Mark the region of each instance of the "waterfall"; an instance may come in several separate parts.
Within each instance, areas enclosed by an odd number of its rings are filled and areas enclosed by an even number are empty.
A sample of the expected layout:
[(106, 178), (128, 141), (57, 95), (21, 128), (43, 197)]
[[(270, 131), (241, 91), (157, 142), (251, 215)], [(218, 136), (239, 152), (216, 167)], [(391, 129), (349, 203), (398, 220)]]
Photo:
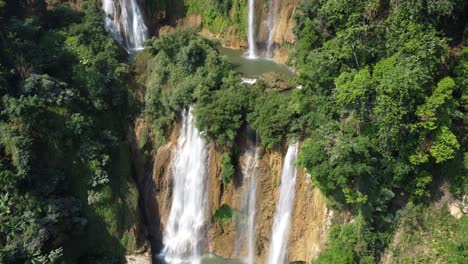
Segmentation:
[(106, 13), (105, 22), (105, 28), (111, 35), (129, 51), (140, 50), (143, 48), (144, 42), (148, 36), (148, 30), (144, 22), (137, 0), (102, 0), (102, 10)]
[(243, 168), (244, 181), (247, 181), (245, 188), (243, 191), (243, 196), (241, 212), (242, 216), (238, 224), (237, 229), (238, 237), (236, 243), (236, 252), (243, 246), (247, 246), (247, 253), (246, 264), (254, 264), (255, 252), (255, 233), (256, 213), (257, 191), (257, 178), (258, 156), (257, 142), (254, 143), (256, 144), (252, 146), (247, 153)]
[(294, 165), (297, 158), (299, 148), (299, 144), (296, 142), (288, 147), (287, 154), (286, 154), (282, 170), (281, 179), (280, 196), (277, 204), (272, 232), (271, 242), (268, 259), (268, 264), (282, 264), (287, 262), (287, 251), (289, 232), (289, 228), (292, 216), (294, 204), (296, 179), (297, 170)]
[(255, 231), (256, 209), (256, 204), (257, 198), (256, 200), (257, 190), (257, 176), (256, 174), (258, 162), (258, 155), (257, 146), (255, 146), (255, 152), (253, 162), (252, 164), (249, 164), (251, 173), (250, 173), (248, 189), (248, 218), (247, 241), (248, 250), (247, 263), (250, 264), (254, 264), (255, 240)]
[(169, 263), (200, 263), (204, 247), (206, 242), (205, 237), (206, 225), (208, 220), (206, 216), (208, 204), (208, 191), (207, 186), (208, 176), (206, 163), (207, 161), (207, 153), (205, 141), (200, 136), (199, 132), (194, 125), (194, 119), (192, 113), (192, 107), (188, 112), (184, 111), (182, 117), (182, 126), (178, 140), (177, 156), (173, 168), (173, 184), (172, 205), (167, 224), (164, 240), (165, 247), (163, 251), (165, 260)]
[(267, 46), (267, 57), (268, 57), (272, 58), (274, 54), (273, 52), (274, 36), (276, 20), (276, 16), (278, 7), (278, 1), (276, 0), (270, 0), (269, 9), (268, 22), (268, 26), (269, 34)]
[(122, 30), (120, 26), (120, 23), (116, 22), (117, 21), (113, 19), (117, 16), (117, 8), (113, 0), (103, 0), (102, 4), (102, 8), (105, 14), (105, 20), (104, 20), (106, 31), (110, 33), (114, 39), (118, 41), (120, 43), (124, 42), (120, 33)]
[(254, 20), (255, 12), (255, 0), (248, 0), (248, 47), (249, 45), (248, 51), (247, 58), (252, 59), (256, 59), (257, 57), (256, 53), (255, 32), (255, 18)]

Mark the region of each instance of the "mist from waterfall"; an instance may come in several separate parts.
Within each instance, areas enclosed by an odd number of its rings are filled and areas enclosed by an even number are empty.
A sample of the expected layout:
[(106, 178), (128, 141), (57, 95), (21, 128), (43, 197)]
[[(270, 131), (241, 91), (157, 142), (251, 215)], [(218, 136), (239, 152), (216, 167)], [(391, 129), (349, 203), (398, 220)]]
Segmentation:
[(194, 125), (194, 118), (192, 114), (192, 107), (189, 110), (182, 113), (182, 125), (178, 140), (177, 157), (173, 166), (173, 176), (172, 205), (168, 220), (164, 238), (164, 243), (165, 247), (163, 253), (166, 262), (173, 264), (180, 263), (200, 263), (203, 252), (206, 245), (206, 228), (207, 224), (208, 192), (207, 149), (205, 141), (202, 139), (199, 132)]
[(283, 264), (287, 262), (287, 251), (290, 225), (293, 211), (295, 195), (296, 181), (297, 170), (294, 164), (297, 158), (299, 148), (299, 144), (296, 142), (288, 147), (287, 153), (285, 157), (281, 175), (280, 197), (277, 203), (272, 232), (271, 243), (269, 251), (268, 260), (268, 264)]
[(242, 247), (247, 247), (247, 255), (245, 261), (248, 264), (254, 264), (255, 254), (255, 229), (256, 219), (257, 187), (258, 181), (257, 177), (258, 161), (258, 148), (257, 135), (255, 138), (255, 144), (251, 144), (250, 148), (247, 151), (243, 166), (243, 174), (245, 185), (242, 196), (241, 216), (238, 220), (237, 231), (238, 236), (236, 240), (235, 251), (238, 252)]
[(273, 47), (274, 41), (274, 35), (276, 22), (276, 18), (278, 10), (278, 0), (270, 0), (269, 6), (268, 23), (268, 27), (269, 33), (267, 47), (267, 57), (272, 58), (274, 55), (274, 51)]
[(248, 0), (248, 47), (247, 58), (252, 59), (256, 59), (257, 57), (256, 52), (255, 31), (255, 0)]
[(111, 35), (129, 51), (139, 50), (143, 49), (144, 43), (148, 36), (148, 30), (144, 22), (142, 14), (138, 4), (135, 0), (102, 0), (102, 10), (106, 13), (105, 22), (105, 28)]

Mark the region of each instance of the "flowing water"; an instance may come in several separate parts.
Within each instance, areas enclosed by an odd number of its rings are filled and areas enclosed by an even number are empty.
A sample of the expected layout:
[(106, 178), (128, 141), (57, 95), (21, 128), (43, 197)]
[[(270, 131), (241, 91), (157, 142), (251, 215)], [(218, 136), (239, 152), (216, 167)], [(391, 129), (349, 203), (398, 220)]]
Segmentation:
[[(235, 248), (237, 252), (246, 247), (247, 255), (245, 259), (245, 263), (250, 264), (254, 264), (255, 254), (255, 232), (256, 214), (257, 192), (257, 178), (258, 156), (257, 142), (254, 145), (252, 143), (246, 154), (243, 168), (244, 182), (245, 187), (243, 191), (243, 197), (241, 211), (241, 216), (238, 220), (237, 231), (238, 236), (236, 240)], [(257, 141), (257, 135), (254, 140)]]
[(207, 185), (208, 180), (207, 165), (207, 150), (205, 141), (201, 137), (199, 132), (194, 125), (194, 118), (192, 114), (192, 108), (188, 111), (184, 111), (182, 115), (182, 126), (178, 140), (177, 157), (173, 166), (173, 184), (172, 205), (167, 224), (164, 240), (165, 247), (163, 253), (165, 260), (169, 263), (200, 263), (207, 242), (206, 240), (207, 210), (208, 206)]
[(105, 22), (105, 28), (111, 35), (129, 51), (139, 50), (143, 49), (144, 43), (148, 36), (148, 30), (144, 22), (140, 8), (136, 0), (102, 0), (102, 10), (106, 13)]
[(281, 177), (280, 197), (277, 204), (272, 231), (271, 243), (269, 251), (268, 260), (268, 264), (284, 264), (287, 260), (287, 250), (290, 224), (294, 205), (296, 180), (297, 169), (294, 164), (297, 158), (299, 148), (299, 144), (296, 142), (288, 147), (287, 153), (284, 160)]
[(272, 58), (274, 55), (274, 46), (273, 48), (274, 40), (274, 36), (276, 21), (276, 17), (278, 10), (278, 0), (270, 0), (269, 8), (268, 23), (269, 34), (267, 46), (267, 57)]
[(252, 59), (256, 59), (257, 57), (256, 53), (255, 32), (255, 17), (254, 19), (255, 13), (255, 0), (248, 0), (248, 46), (249, 46), (247, 54), (247, 58)]

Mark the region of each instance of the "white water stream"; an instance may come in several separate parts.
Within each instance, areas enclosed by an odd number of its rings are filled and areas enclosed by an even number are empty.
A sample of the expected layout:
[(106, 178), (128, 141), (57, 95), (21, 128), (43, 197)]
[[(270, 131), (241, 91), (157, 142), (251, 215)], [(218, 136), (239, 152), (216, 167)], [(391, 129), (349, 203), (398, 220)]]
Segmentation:
[(106, 13), (105, 22), (105, 28), (111, 35), (129, 51), (140, 50), (144, 48), (144, 42), (148, 36), (148, 30), (144, 22), (140, 8), (136, 0), (102, 0), (102, 10)]
[(241, 215), (237, 228), (237, 232), (238, 236), (236, 242), (235, 248), (237, 252), (242, 248), (246, 248), (247, 254), (244, 258), (245, 263), (250, 264), (254, 264), (255, 256), (255, 230), (256, 218), (257, 188), (258, 150), (257, 141), (254, 146), (252, 143), (246, 155), (243, 166), (244, 184), (245, 185), (242, 196)]
[(284, 160), (281, 177), (280, 197), (277, 204), (272, 231), (271, 243), (269, 251), (268, 260), (268, 264), (282, 264), (287, 263), (287, 250), (290, 225), (293, 211), (295, 195), (297, 169), (294, 164), (297, 158), (299, 148), (299, 144), (296, 142), (288, 147), (287, 153)]
[(192, 114), (192, 108), (188, 112), (184, 111), (182, 117), (182, 126), (178, 140), (177, 157), (173, 166), (173, 184), (172, 205), (167, 224), (164, 240), (165, 247), (163, 253), (166, 262), (173, 264), (180, 263), (200, 263), (207, 242), (206, 237), (208, 198), (207, 150), (206, 143), (200, 136), (199, 132), (194, 125), (194, 118)]
[(256, 59), (257, 57), (256, 53), (255, 32), (255, 0), (248, 0), (248, 46), (249, 46), (247, 54), (247, 58), (252, 59)]
[(256, 213), (257, 191), (257, 178), (258, 154), (257, 147), (255, 144), (255, 152), (253, 160), (248, 164), (250, 168), (249, 178), (248, 193), (247, 202), (248, 200), (248, 212), (247, 245), (248, 249), (247, 262), (249, 264), (254, 264), (255, 252), (255, 233)]
[(274, 35), (276, 22), (276, 18), (278, 10), (278, 0), (270, 0), (269, 9), (268, 22), (268, 26), (269, 34), (267, 46), (267, 57), (272, 58), (274, 55), (274, 46), (273, 48), (274, 40)]

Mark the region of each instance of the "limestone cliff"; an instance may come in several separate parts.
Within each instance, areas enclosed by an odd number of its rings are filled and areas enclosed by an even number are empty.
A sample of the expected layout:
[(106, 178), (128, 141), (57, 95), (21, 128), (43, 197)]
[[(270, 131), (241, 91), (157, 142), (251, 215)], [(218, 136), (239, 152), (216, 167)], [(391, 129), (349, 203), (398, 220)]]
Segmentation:
[[(318, 189), (313, 187), (308, 181), (308, 177), (302, 170), (297, 174), (296, 199), (291, 227), (289, 249), (289, 262), (300, 261), (308, 262), (319, 254), (325, 244), (325, 236), (328, 225), (328, 209), (323, 198)], [(259, 165), (257, 199), (256, 234), (256, 263), (265, 263), (268, 253), (272, 228), (277, 201), (279, 197), (279, 193), (281, 170), (285, 151), (281, 149), (263, 151), (265, 152), (260, 156)], [(234, 257), (235, 225), (231, 225), (222, 227), (218, 225), (213, 225), (210, 229), (210, 240), (212, 244), (212, 251), (216, 254), (225, 257)], [(219, 204), (227, 204), (234, 208), (239, 209), (241, 201), (242, 190), (242, 185), (236, 186), (238, 179), (231, 183), (221, 197)], [(239, 164), (243, 164), (244, 155), (239, 156)]]
[[(153, 35), (163, 34), (173, 27), (186, 28), (188, 27), (201, 28), (201, 34), (206, 37), (219, 39), (223, 47), (235, 49), (246, 49), (248, 45), (247, 40), (247, 35), (236, 30), (236, 25), (230, 24), (224, 32), (213, 32), (208, 30), (204, 25), (203, 17), (199, 14), (195, 13), (189, 13), (183, 14), (183, 6), (175, 4), (166, 6), (152, 7), (147, 7), (150, 1), (146, 0), (145, 11), (147, 17), (148, 25)], [(255, 3), (255, 38), (261, 53), (266, 49), (270, 32), (268, 25), (268, 20), (270, 9), (270, 1), (276, 1), (277, 7), (275, 13), (275, 22), (273, 35), (274, 45), (276, 47), (274, 59), (278, 62), (285, 63), (288, 58), (288, 54), (286, 50), (286, 45), (290, 44), (294, 44), (295, 40), (293, 29), (295, 26), (294, 16), (298, 6), (302, 0), (257, 0)], [(235, 12), (231, 12), (231, 16), (235, 16)], [(231, 21), (235, 21), (235, 17), (231, 17)], [(244, 8), (248, 8), (246, 3)]]
[[(267, 45), (270, 32), (268, 25), (270, 1), (276, 1), (277, 9), (274, 11), (276, 15), (273, 32), (273, 38), (275, 49), (275, 53), (274, 60), (280, 63), (285, 63), (287, 60), (289, 55), (285, 48), (286, 45), (295, 43), (295, 37), (293, 30), (295, 26), (294, 15), (296, 12), (298, 6), (302, 0), (257, 0), (255, 3), (255, 38), (257, 45), (261, 52), (265, 50)], [(230, 30), (221, 34), (214, 34), (204, 29), (203, 34), (208, 37), (215, 37), (220, 39), (223, 46), (236, 49), (247, 49), (247, 36), (237, 36), (235, 30)]]
[(275, 60), (281, 63), (286, 62), (288, 55), (284, 45), (295, 43), (295, 37), (293, 30), (295, 26), (294, 15), (296, 12), (298, 6), (302, 0), (261, 0), (256, 2), (256, 38), (258, 46), (264, 49), (268, 41), (270, 31), (268, 27), (268, 19), (270, 11), (270, 1), (276, 1), (277, 9), (274, 10), (276, 19), (273, 29), (273, 36), (274, 46), (276, 46), (275, 55)]
[[(331, 213), (318, 189), (312, 186), (309, 180), (309, 176), (300, 170), (297, 176), (296, 199), (290, 235), (289, 262), (300, 261), (308, 262), (316, 257), (325, 245), (326, 232), (329, 226)], [(281, 171), (285, 149), (275, 149), (273, 150), (262, 150), (259, 157), (258, 178), (256, 228), (255, 226), (257, 263), (265, 263), (269, 249), (272, 225), (279, 193)], [(156, 223), (151, 230), (160, 235), (166, 225), (171, 205), (172, 191), (171, 192), (172, 162), (176, 156), (177, 141), (177, 126), (170, 138), (169, 142), (161, 147), (153, 157), (152, 181), (147, 183), (148, 186), (154, 186), (154, 191), (149, 191), (145, 194), (151, 201), (151, 205), (157, 205), (157, 209), (149, 205), (146, 209)], [(243, 185), (242, 173), (238, 173), (230, 184), (224, 190), (219, 177), (221, 170), (220, 162), (221, 154), (210, 144), (209, 149), (209, 175), (210, 217), (221, 205), (226, 204), (235, 209), (239, 209), (241, 205)], [(209, 243), (208, 251), (220, 256), (228, 258), (233, 258), (246, 255), (244, 251), (235, 255), (236, 224), (232, 222), (221, 224), (210, 221), (207, 236)], [(245, 158), (245, 145), (241, 141), (239, 145), (240, 151), (237, 172), (243, 171), (241, 167)]]
[(150, 0), (138, 0), (139, 3), (145, 15), (145, 21), (148, 28), (152, 36), (158, 36), (159, 30), (163, 27), (167, 25), (175, 25), (176, 21), (184, 16), (184, 6), (182, 1), (172, 1), (164, 0), (160, 1)]

